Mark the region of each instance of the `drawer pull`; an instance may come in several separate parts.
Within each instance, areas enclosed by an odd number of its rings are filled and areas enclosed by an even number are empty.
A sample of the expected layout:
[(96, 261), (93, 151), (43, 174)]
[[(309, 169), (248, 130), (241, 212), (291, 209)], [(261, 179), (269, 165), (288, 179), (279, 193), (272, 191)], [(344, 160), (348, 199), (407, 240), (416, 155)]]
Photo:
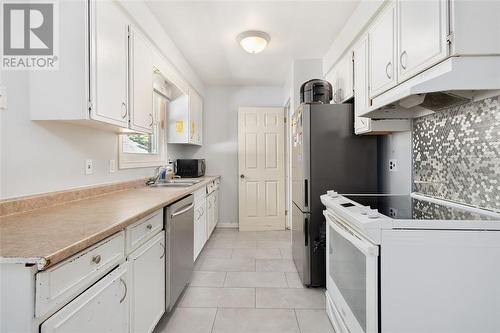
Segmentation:
[(91, 260), (92, 260), (93, 263), (98, 264), (99, 264), (101, 260), (101, 256), (100, 255), (97, 255), (93, 256)]
[(161, 246), (163, 250), (163, 252), (160, 258), (161, 259), (163, 259), (165, 257), (166, 251), (165, 245), (162, 243), (160, 243)]
[(120, 304), (124, 301), (127, 295), (128, 291), (127, 285), (125, 281), (124, 282), (123, 278), (120, 278), (120, 282), (123, 284), (124, 288), (124, 294), (122, 298), (120, 300)]
[(145, 227), (149, 230), (153, 229), (152, 228), (152, 224), (149, 224)]

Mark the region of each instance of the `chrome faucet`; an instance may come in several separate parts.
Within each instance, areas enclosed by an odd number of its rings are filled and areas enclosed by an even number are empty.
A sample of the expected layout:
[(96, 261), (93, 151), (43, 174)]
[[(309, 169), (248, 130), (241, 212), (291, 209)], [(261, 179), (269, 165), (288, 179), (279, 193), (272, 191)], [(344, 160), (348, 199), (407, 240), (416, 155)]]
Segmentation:
[[(163, 166), (160, 166), (155, 169), (155, 172), (153, 177), (149, 179), (146, 183), (148, 185), (152, 185), (158, 183), (161, 178), (163, 182), (168, 182), (175, 178), (173, 167), (170, 165)], [(165, 174), (164, 178), (162, 179), (162, 174)]]

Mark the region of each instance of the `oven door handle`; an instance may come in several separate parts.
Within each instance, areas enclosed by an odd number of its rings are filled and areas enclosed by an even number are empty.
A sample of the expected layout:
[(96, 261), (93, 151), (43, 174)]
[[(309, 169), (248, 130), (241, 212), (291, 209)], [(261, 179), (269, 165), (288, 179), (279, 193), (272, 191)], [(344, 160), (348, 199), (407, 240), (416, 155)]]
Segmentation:
[(347, 229), (347, 227), (340, 224), (334, 216), (330, 215), (327, 211), (322, 211), (327, 220), (329, 226), (330, 226), (340, 235), (351, 243), (362, 252), (366, 255), (372, 255), (379, 256), (379, 247), (373, 244), (367, 240), (362, 238), (358, 236), (353, 232)]

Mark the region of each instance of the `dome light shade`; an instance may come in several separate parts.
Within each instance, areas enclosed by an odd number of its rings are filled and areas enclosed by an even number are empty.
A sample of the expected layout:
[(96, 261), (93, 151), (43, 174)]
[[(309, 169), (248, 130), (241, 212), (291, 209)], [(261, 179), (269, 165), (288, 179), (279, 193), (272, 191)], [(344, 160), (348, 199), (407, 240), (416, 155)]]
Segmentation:
[(265, 49), (270, 40), (270, 36), (266, 33), (261, 31), (246, 31), (239, 34), (237, 40), (241, 46), (246, 52), (251, 53), (259, 53)]

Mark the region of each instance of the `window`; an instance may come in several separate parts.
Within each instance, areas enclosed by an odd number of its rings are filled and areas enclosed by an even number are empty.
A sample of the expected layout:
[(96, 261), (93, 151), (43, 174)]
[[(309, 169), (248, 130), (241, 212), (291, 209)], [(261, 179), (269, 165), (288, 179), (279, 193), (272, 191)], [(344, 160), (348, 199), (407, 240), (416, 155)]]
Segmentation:
[(153, 134), (125, 133), (119, 135), (119, 165), (120, 169), (145, 167), (152, 167), (165, 164), (165, 158), (166, 154), (165, 149), (165, 142), (166, 138), (165, 131), (165, 118), (168, 104), (168, 100), (154, 91), (153, 96), (154, 119)]

